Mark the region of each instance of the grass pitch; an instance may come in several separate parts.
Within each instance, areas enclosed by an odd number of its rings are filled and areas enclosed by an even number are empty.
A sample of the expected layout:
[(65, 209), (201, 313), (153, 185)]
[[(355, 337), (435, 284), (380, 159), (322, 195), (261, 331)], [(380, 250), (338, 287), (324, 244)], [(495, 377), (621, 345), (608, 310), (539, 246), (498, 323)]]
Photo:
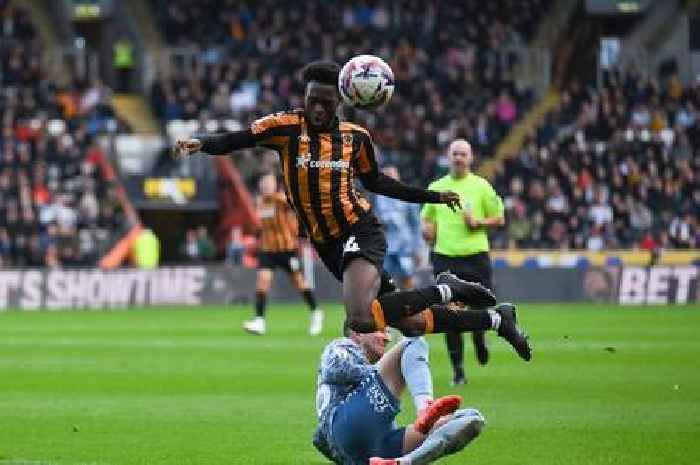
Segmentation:
[[(250, 308), (157, 309), (111, 312), (0, 312), (0, 465), (117, 465), (326, 464), (309, 443), (315, 423), (314, 401), (316, 368), (323, 345), (338, 334), (343, 314), (339, 305), (328, 306), (327, 326), (321, 338), (306, 336), (307, 311), (299, 305), (273, 305), (269, 311), (267, 337), (244, 335), (239, 324), (251, 314)], [(535, 350), (532, 363), (523, 362), (501, 341), (491, 334), (492, 359), (488, 367), (476, 367), (471, 349), (467, 354), (468, 385), (455, 389), (449, 387), (450, 370), (441, 336), (429, 337), (436, 394), (461, 393), (467, 405), (479, 408), (489, 421), (483, 435), (462, 453), (439, 462), (446, 464), (548, 465), (553, 464), (696, 464), (700, 458), (700, 306), (643, 308), (568, 304), (520, 306), (519, 318), (530, 334)], [(400, 422), (410, 422), (415, 412), (406, 396)]]

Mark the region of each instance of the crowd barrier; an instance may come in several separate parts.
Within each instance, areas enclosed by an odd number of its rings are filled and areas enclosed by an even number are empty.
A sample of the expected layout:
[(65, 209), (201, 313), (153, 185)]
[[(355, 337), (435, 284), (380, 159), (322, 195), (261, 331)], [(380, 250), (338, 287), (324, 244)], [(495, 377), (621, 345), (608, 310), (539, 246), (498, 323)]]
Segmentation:
[[(121, 269), (107, 271), (98, 269), (10, 269), (0, 271), (0, 310), (111, 309), (148, 306), (199, 305), (223, 305), (252, 302), (255, 285), (255, 270), (236, 267), (200, 265), (191, 266), (163, 267), (155, 270)], [(495, 291), (500, 299), (518, 302), (576, 302), (595, 301), (625, 304), (684, 304), (698, 301), (698, 266), (659, 266), (647, 267), (627, 266), (623, 267), (559, 268), (532, 269), (526, 268), (506, 268), (494, 270)], [(322, 266), (316, 266), (313, 275), (317, 297), (323, 301), (341, 301), (341, 286)], [(279, 272), (270, 294), (270, 301), (297, 301), (300, 297), (283, 274)], [(418, 273), (418, 284), (426, 284), (433, 280), (429, 269)]]

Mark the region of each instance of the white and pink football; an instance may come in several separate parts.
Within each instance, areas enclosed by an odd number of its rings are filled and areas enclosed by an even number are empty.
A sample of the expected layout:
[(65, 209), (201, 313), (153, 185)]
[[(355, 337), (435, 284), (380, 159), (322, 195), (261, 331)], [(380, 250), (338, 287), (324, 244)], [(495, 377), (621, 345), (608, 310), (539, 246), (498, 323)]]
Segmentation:
[(341, 96), (345, 103), (364, 110), (375, 110), (386, 104), (391, 99), (394, 89), (394, 76), (391, 67), (379, 57), (371, 55), (359, 55), (349, 60), (342, 68), (340, 72), (338, 85)]

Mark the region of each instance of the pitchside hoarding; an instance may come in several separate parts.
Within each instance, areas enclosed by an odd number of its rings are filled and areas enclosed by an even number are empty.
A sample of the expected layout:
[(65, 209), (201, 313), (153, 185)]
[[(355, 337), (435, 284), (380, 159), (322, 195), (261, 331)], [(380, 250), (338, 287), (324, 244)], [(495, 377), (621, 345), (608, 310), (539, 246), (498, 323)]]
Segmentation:
[[(0, 311), (11, 309), (35, 310), (76, 309), (120, 309), (138, 306), (200, 305), (221, 305), (252, 302), (255, 285), (255, 270), (220, 266), (179, 266), (148, 270), (126, 269), (107, 271), (96, 269), (29, 269), (0, 271)], [(684, 304), (698, 301), (698, 266), (663, 267), (592, 268), (584, 270), (570, 268), (544, 269), (507, 268), (493, 270), (499, 300), (519, 302), (533, 301), (570, 302), (593, 300), (626, 304)], [(341, 301), (340, 284), (322, 266), (316, 266), (314, 276), (316, 292), (320, 300)], [(279, 273), (279, 279), (275, 279), (270, 295), (271, 300), (279, 301), (298, 300), (299, 296), (286, 277)], [(423, 270), (419, 276), (419, 282), (426, 284), (432, 280), (430, 270)]]
[(683, 304), (698, 301), (698, 266), (681, 266), (675, 267), (655, 266), (646, 268), (638, 267), (624, 267), (619, 280), (618, 302), (622, 304)]

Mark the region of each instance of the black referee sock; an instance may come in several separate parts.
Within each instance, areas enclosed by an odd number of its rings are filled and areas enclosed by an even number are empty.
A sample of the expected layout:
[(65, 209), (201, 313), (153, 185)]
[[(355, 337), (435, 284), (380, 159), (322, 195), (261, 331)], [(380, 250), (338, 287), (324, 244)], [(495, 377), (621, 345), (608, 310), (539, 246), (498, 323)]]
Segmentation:
[(444, 300), (440, 290), (437, 286), (429, 286), (423, 288), (405, 291), (390, 292), (377, 297), (372, 304), (372, 312), (375, 322), (376, 328), (380, 330), (387, 325), (391, 325), (399, 321), (404, 318), (421, 312), (430, 306), (441, 303)]
[(317, 305), (315, 297), (313, 293), (310, 289), (305, 289), (302, 291), (302, 295), (304, 299), (304, 300), (311, 310), (313, 311), (317, 309)]
[(429, 310), (432, 315), (432, 331), (426, 332), (443, 333), (452, 331), (461, 333), (475, 331), (484, 331), (492, 328), (492, 322), (491, 317), (487, 310), (452, 310), (443, 305), (435, 305)]
[(448, 352), (455, 374), (460, 374), (463, 376), (464, 344), (463, 333), (452, 331), (447, 331), (445, 335), (446, 344)]
[(266, 292), (258, 291), (256, 293), (256, 301), (255, 305), (256, 315), (258, 317), (264, 318), (265, 314), (266, 306)]

